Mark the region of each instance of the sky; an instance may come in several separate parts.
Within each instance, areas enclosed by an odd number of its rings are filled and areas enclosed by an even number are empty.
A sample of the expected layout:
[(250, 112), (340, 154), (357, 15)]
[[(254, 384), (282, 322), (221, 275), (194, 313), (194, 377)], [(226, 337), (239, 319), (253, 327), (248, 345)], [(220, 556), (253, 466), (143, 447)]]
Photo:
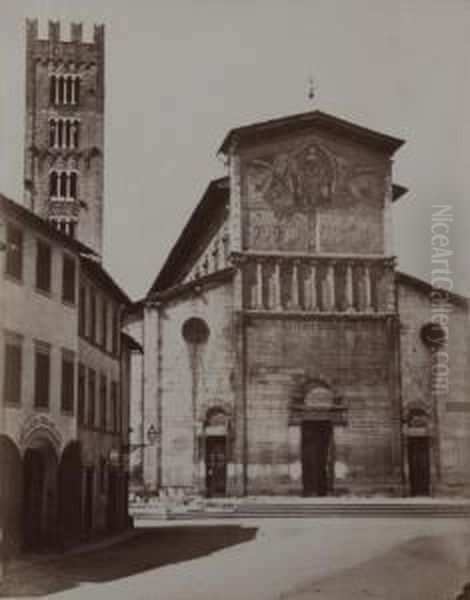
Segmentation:
[(106, 24), (105, 197), (104, 264), (134, 300), (144, 296), (209, 181), (226, 173), (217, 151), (227, 131), (237, 126), (309, 110), (308, 79), (313, 75), (318, 85), (313, 107), (356, 123), (407, 140), (394, 159), (394, 181), (409, 188), (409, 193), (394, 205), (394, 243), (400, 269), (430, 281), (432, 265), (431, 218), (435, 205), (451, 204), (454, 218), (449, 234), (450, 263), (455, 291), (470, 293), (470, 0), (168, 0), (0, 0), (0, 192), (22, 202), (25, 56), (25, 17), (39, 17), (40, 31), (45, 36), (48, 19), (59, 19), (68, 35), (69, 21), (84, 21), (85, 35), (89, 37), (94, 22)]

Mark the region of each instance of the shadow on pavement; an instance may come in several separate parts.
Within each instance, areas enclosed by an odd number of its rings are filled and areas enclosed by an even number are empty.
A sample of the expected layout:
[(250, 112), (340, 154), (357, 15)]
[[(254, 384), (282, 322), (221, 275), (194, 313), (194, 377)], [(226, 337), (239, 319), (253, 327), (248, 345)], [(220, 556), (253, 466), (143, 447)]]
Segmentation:
[(312, 600), (313, 598), (333, 600), (364, 600), (370, 598), (376, 600), (468, 600), (465, 588), (459, 596), (454, 591), (462, 588), (470, 570), (470, 534), (457, 535), (421, 536), (399, 544), (386, 552), (372, 559), (345, 570), (341, 570), (330, 575), (307, 582), (280, 596), (280, 600)]
[(66, 590), (85, 582), (106, 582), (140, 573), (169, 564), (185, 561), (203, 556), (231, 546), (252, 540), (256, 536), (257, 528), (230, 525), (226, 526), (185, 526), (145, 528), (137, 530), (134, 537), (110, 547), (75, 556), (71, 555), (32, 565), (28, 568), (7, 573), (4, 583), (0, 583), (0, 597), (9, 597), (42, 596)]

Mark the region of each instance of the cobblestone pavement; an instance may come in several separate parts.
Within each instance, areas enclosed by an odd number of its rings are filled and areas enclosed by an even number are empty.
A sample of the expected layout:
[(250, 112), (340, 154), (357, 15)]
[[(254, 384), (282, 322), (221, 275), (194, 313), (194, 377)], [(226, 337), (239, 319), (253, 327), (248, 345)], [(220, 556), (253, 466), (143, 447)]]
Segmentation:
[(361, 599), (398, 600), (455, 600), (465, 581), (470, 579), (470, 527), (463, 519), (367, 519), (325, 518), (327, 519), (249, 520), (239, 522), (184, 523), (180, 524), (156, 522), (153, 527), (140, 528), (133, 537), (109, 547), (79, 555), (59, 558), (10, 572), (0, 588), (0, 597), (14, 598), (37, 597), (71, 600), (76, 598), (125, 600), (357, 600)]

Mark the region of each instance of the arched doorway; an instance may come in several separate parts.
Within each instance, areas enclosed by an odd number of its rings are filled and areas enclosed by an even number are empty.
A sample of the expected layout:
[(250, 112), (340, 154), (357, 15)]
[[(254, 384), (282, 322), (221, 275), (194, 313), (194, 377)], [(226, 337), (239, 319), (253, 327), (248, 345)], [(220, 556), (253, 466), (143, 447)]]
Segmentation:
[(47, 436), (42, 436), (39, 432), (29, 440), (23, 456), (23, 542), (25, 549), (36, 551), (55, 547), (57, 543), (58, 480), (58, 457), (56, 449)]
[(22, 525), (23, 478), (23, 477), (20, 451), (12, 440), (4, 435), (0, 435), (0, 527), (3, 537), (3, 549), (6, 558), (18, 553), (21, 547)]
[(408, 411), (406, 429), (409, 484), (409, 492), (411, 496), (429, 496), (431, 493), (431, 454), (429, 428), (429, 419), (425, 410), (421, 408), (413, 408)]
[(333, 468), (332, 453), (333, 455), (333, 429), (330, 421), (310, 421), (306, 420), (302, 424), (301, 436), (302, 478), (303, 492), (304, 496), (326, 496), (330, 492), (332, 485), (332, 479), (331, 475)]
[[(346, 421), (346, 408), (340, 396), (328, 385), (321, 380), (311, 379), (305, 381), (294, 390), (292, 400), (290, 404), (289, 427), (299, 432), (291, 438), (300, 439), (300, 455), (302, 494), (306, 496), (326, 496), (334, 492), (335, 437), (334, 433), (336, 425), (344, 425)], [(293, 452), (297, 454), (298, 450), (292, 448)]]
[(204, 434), (205, 432), (205, 460), (206, 482), (206, 493), (207, 497), (220, 497), (226, 495), (227, 480), (227, 439), (228, 421), (227, 416), (224, 410), (220, 408), (213, 408), (208, 411), (205, 423)]
[(79, 542), (82, 530), (82, 473), (81, 446), (79, 441), (73, 441), (68, 444), (62, 453), (59, 470), (59, 529), (61, 542), (63, 546), (68, 546)]

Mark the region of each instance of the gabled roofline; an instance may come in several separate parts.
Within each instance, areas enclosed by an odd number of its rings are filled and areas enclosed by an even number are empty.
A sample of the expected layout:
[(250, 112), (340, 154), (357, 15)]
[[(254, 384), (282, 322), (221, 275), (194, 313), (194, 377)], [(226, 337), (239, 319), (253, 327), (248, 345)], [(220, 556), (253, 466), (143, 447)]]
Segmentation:
[[(168, 256), (164, 264), (149, 290), (147, 297), (156, 292), (161, 291), (174, 284), (174, 277), (181, 265), (189, 259), (194, 252), (194, 243), (200, 231), (205, 228), (210, 221), (208, 217), (211, 212), (217, 208), (223, 208), (227, 205), (229, 197), (229, 177), (223, 177), (211, 181), (207, 187), (200, 201), (195, 208), (173, 247)], [(214, 200), (217, 195), (220, 202), (214, 204)]]
[(239, 144), (250, 140), (257, 141), (275, 133), (288, 132), (293, 132), (313, 126), (346, 135), (351, 138), (360, 140), (386, 152), (392, 154), (404, 144), (404, 140), (375, 131), (355, 124), (346, 120), (330, 115), (318, 110), (287, 116), (243, 126), (230, 130), (219, 149), (219, 153), (226, 154), (233, 143)]
[(457, 304), (468, 308), (470, 305), (470, 299), (460, 294), (432, 286), (432, 284), (415, 276), (400, 271), (396, 271), (396, 275), (398, 282), (410, 285), (430, 295), (431, 291), (441, 290), (447, 293), (450, 300)]
[(13, 217), (23, 221), (33, 228), (38, 230), (41, 233), (69, 248), (79, 254), (83, 254), (98, 257), (97, 253), (89, 247), (75, 239), (59, 231), (45, 220), (34, 213), (25, 207), (0, 193), (0, 210), (4, 210), (6, 214), (12, 215)]

